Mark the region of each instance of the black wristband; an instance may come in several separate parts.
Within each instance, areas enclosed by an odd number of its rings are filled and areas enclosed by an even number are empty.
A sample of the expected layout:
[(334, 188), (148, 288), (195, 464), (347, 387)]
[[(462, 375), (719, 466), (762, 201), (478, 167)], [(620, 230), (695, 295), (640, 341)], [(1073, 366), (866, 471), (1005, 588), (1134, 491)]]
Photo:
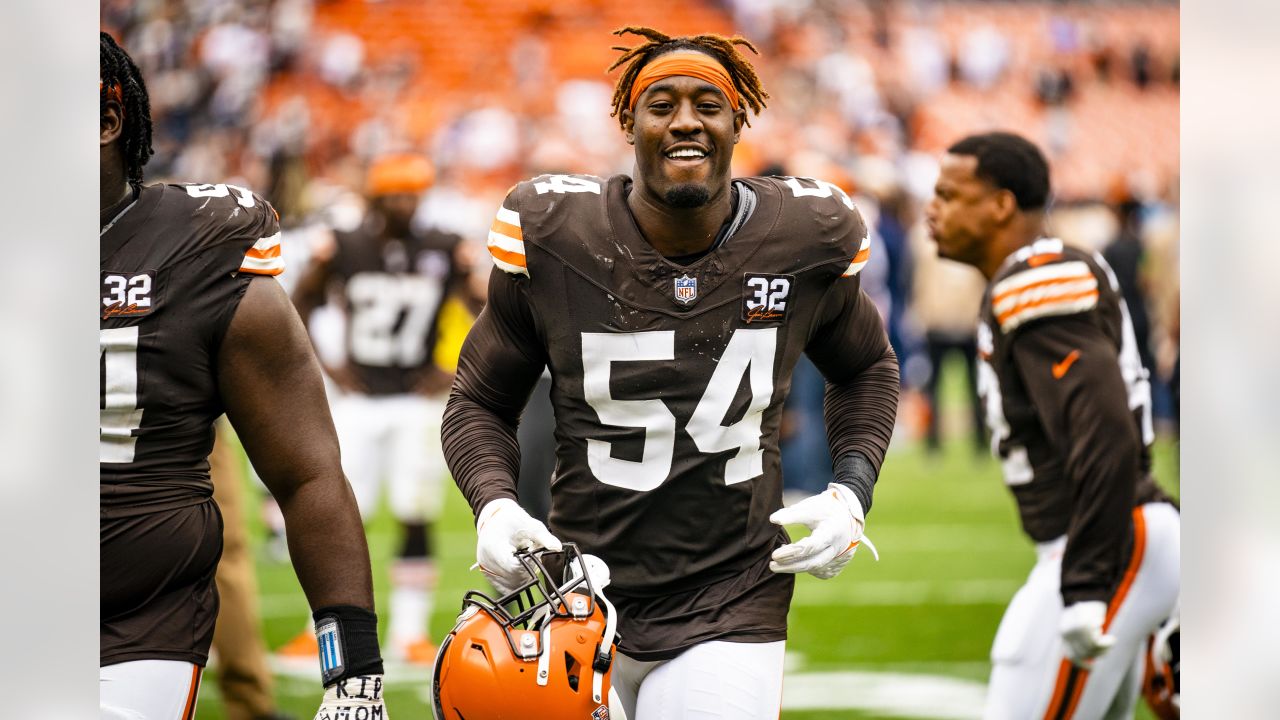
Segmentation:
[(851, 451), (842, 455), (833, 463), (834, 481), (849, 487), (861, 503), (864, 514), (869, 513), (871, 506), (873, 488), (877, 478), (877, 474), (871, 462), (861, 453), (857, 451)]
[(350, 605), (325, 606), (314, 611), (315, 631), (319, 646), (323, 685), (327, 687), (341, 680), (359, 675), (383, 674), (384, 670), (377, 637), (377, 616), (373, 611)]

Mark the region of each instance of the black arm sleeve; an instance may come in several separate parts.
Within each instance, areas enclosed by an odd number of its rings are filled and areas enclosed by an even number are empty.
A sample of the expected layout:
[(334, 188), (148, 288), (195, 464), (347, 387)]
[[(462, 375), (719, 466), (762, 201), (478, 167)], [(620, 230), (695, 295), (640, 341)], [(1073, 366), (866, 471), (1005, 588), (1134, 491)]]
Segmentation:
[(1025, 326), (1012, 340), (1013, 360), (1051, 444), (1065, 459), (1064, 474), (1071, 487), (1072, 509), (1062, 567), (1061, 591), (1065, 604), (1089, 600), (1106, 601), (1122, 573), (1131, 540), (1132, 517), (1142, 441), (1127, 402), (1128, 394), (1120, 372), (1116, 347), (1086, 315), (1049, 319)]
[(494, 269), (490, 275), (488, 303), (467, 336), (461, 351), (457, 372), (443, 418), (441, 432), (444, 455), (455, 481), (476, 515), (488, 501), (504, 497), (516, 499), (516, 480), (519, 474), (520, 456), (516, 433), (520, 415), (546, 363), (545, 350), (539, 336), (527, 293), (528, 280)]
[(899, 372), (896, 356), (890, 345), (878, 311), (870, 299), (860, 288), (860, 279), (836, 281), (826, 295), (819, 322), (809, 338), (806, 353), (827, 380), (824, 413), (830, 450), (838, 470), (848, 463), (847, 455), (857, 453), (870, 465), (870, 472), (857, 473), (862, 481), (849, 483), (867, 512), (871, 505), (871, 488), (883, 462), (895, 424), (899, 392)]

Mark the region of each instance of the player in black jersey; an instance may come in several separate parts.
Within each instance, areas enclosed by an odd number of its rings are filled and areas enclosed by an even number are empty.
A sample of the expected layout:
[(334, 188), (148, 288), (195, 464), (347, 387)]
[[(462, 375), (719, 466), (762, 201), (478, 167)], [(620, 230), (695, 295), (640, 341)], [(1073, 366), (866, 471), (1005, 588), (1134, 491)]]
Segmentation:
[(1036, 544), (1038, 561), (1027, 582), (1012, 601), (995, 637), (986, 718), (1075, 718), (1130, 717), (1142, 678), (1147, 640), (1175, 607), (1179, 589), (1179, 522), (1177, 510), (1150, 476), (1150, 389), (1117, 280), (1100, 255), (1083, 252), (1042, 234), (1050, 187), (1048, 165), (1038, 148), (1018, 135), (997, 132), (963, 138), (949, 148), (926, 216), (940, 256), (975, 266), (989, 280), (978, 325), (979, 383), (995, 450), (1017, 503), (1024, 530)]
[[(864, 518), (893, 427), (898, 394), (897, 364), (875, 307), (860, 288), (859, 272), (869, 258), (869, 232), (851, 200), (833, 184), (806, 178), (730, 178), (731, 157), (750, 108), (759, 113), (767, 96), (739, 49), (750, 42), (713, 35), (670, 37), (649, 28), (626, 28), (647, 41), (625, 53), (614, 105), (627, 141), (635, 146), (636, 177), (542, 176), (515, 186), (498, 211), (488, 242), (494, 264), (487, 305), (465, 342), (443, 429), (446, 458), (478, 521), (477, 561), (499, 587), (512, 587), (522, 575), (512, 550), (572, 541), (609, 564), (609, 595), (619, 612), (620, 652), (611, 680), (630, 719), (681, 717), (699, 705), (746, 720), (779, 716), (787, 612), (797, 572), (830, 579), (848, 563), (862, 537)], [(829, 380), (826, 417), (838, 483), (788, 508), (782, 509), (778, 430), (792, 370), (804, 352)], [(515, 503), (519, 456), (515, 432), (522, 407), (545, 366), (551, 370), (557, 454), (548, 531)], [(807, 538), (791, 544), (783, 523), (805, 523), (814, 530)]]
[[(439, 445), (440, 423), (452, 374), (440, 368), (433, 357), (441, 312), (449, 296), (468, 304), (466, 277), (470, 271), (461, 236), (433, 228), (416, 228), (412, 221), (422, 195), (432, 184), (433, 170), (425, 157), (410, 153), (380, 156), (371, 163), (366, 182), (367, 211), (357, 228), (335, 231), (332, 255), (314, 259), (293, 293), (300, 315), (307, 320), (327, 296), (337, 297), (344, 321), (344, 363), (323, 368), (337, 387), (330, 404), (343, 450), (343, 467), (366, 519), (376, 510), (383, 486), (387, 488), (388, 503), (403, 532), (398, 556), (391, 567), (387, 659), (430, 665), (436, 652), (426, 633), (436, 575), (430, 527), (439, 514), (448, 470)], [(314, 635), (305, 632), (280, 650), (281, 655), (313, 654)]]
[(245, 189), (223, 184), (143, 185), (143, 167), (151, 153), (148, 97), (139, 69), (108, 34), (100, 34), (101, 401), (100, 458), (101, 525), (100, 692), (103, 718), (189, 719), (193, 716), (201, 670), (206, 662), (218, 601), (213, 577), (221, 550), (221, 519), (212, 497), (208, 458), (214, 439), (213, 420), (226, 412), (258, 472), (278, 499), (285, 516), (295, 569), (314, 612), (322, 644), (321, 667), (325, 691), (319, 716), (337, 716), (345, 706), (385, 715), (368, 552), (354, 499), (340, 468), (338, 448), (316, 360), (298, 316), (274, 278), (281, 270), (278, 220), (269, 203)]

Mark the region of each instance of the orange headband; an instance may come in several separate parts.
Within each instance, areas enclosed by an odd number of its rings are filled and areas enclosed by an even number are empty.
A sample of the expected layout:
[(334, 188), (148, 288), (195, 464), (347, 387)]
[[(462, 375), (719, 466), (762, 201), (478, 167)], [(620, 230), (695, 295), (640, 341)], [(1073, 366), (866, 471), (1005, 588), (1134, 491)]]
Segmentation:
[(661, 79), (674, 76), (690, 76), (706, 81), (717, 87), (725, 95), (734, 111), (740, 107), (740, 100), (738, 92), (729, 74), (719, 62), (701, 52), (673, 52), (662, 55), (648, 63), (640, 72), (633, 83), (630, 96), (629, 109), (634, 110), (640, 96), (650, 85)]
[[(119, 84), (113, 84), (113, 85), (105, 87), (109, 97), (115, 100), (119, 104), (123, 105), (122, 92), (121, 88)], [(104, 84), (101, 78), (99, 82), (100, 88), (100, 93), (104, 88)]]

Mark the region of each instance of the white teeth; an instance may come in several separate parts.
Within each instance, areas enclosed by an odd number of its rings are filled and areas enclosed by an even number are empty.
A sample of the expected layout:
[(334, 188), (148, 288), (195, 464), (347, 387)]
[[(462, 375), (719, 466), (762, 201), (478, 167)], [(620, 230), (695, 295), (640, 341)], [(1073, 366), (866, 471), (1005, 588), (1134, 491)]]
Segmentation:
[(673, 158), (700, 158), (705, 157), (706, 153), (697, 149), (687, 148), (673, 151), (668, 153), (668, 157)]

